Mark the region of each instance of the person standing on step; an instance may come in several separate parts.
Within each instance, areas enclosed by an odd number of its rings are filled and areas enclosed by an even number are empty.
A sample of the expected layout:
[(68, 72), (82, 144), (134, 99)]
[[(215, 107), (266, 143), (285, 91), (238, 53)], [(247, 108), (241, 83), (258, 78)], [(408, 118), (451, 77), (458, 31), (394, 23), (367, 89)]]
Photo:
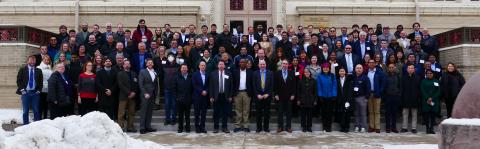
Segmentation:
[(353, 77), (352, 75), (348, 75), (347, 72), (346, 68), (342, 67), (338, 69), (337, 88), (337, 98), (336, 109), (339, 113), (339, 121), (341, 129), (339, 130), (342, 132), (347, 133), (349, 132), (351, 116), (351, 112), (353, 111), (353, 103), (354, 105), (353, 96)]
[(259, 70), (255, 71), (253, 74), (253, 92), (256, 99), (255, 101), (256, 113), (256, 119), (257, 127), (256, 132), (258, 133), (262, 131), (266, 132), (270, 132), (269, 128), (270, 110), (271, 102), (273, 94), (274, 83), (273, 74), (270, 70), (267, 70), (267, 65), (266, 61), (262, 60), (260, 60), (258, 64), (258, 66)]
[[(122, 65), (123, 69), (117, 74), (117, 82), (119, 90), (119, 95), (118, 93), (119, 100), (118, 115), (118, 122), (121, 128), (124, 130), (126, 129), (127, 132), (136, 132), (138, 131), (134, 128), (135, 110), (135, 98), (138, 93), (138, 79), (137, 74), (133, 71), (130, 70), (131, 65), (129, 60), (125, 60)], [(125, 109), (127, 109), (126, 117), (127, 119), (127, 126), (125, 126), (125, 121), (124, 117), (125, 113)]]
[(387, 81), (385, 89), (386, 96), (385, 103), (385, 110), (386, 132), (389, 133), (391, 132), (398, 133), (398, 131), (396, 127), (396, 122), (398, 109), (400, 105), (401, 92), (402, 84), (399, 72), (397, 72), (397, 69), (394, 63), (390, 63), (387, 67), (387, 76), (386, 81)]
[(112, 69), (112, 66), (113, 60), (109, 58), (106, 58), (103, 62), (104, 68), (97, 72), (96, 84), (98, 89), (99, 101), (99, 111), (106, 113), (112, 120), (116, 120), (117, 116), (116, 116), (118, 111), (115, 111), (116, 107), (118, 107), (116, 100), (118, 100), (117, 85), (116, 77), (117, 73), (117, 72)]
[(232, 95), (233, 85), (233, 78), (229, 78), (232, 76), (230, 72), (225, 69), (225, 61), (219, 61), (217, 65), (218, 70), (211, 73), (209, 77), (209, 91), (210, 101), (213, 105), (214, 113), (213, 118), (214, 116), (214, 129), (213, 133), (219, 133), (219, 122), (222, 118), (222, 132), (226, 133), (230, 133), (227, 126), (228, 118), (230, 114), (233, 94)]
[(209, 101), (208, 95), (209, 81), (209, 76), (206, 71), (206, 62), (202, 61), (200, 61), (198, 66), (199, 71), (193, 73), (192, 77), (193, 93), (192, 100), (194, 108), (195, 122), (195, 129), (196, 133), (206, 133), (205, 125), (206, 119), (207, 108)]
[(152, 128), (151, 125), (152, 113), (154, 102), (154, 100), (157, 94), (156, 90), (157, 86), (158, 77), (157, 73), (153, 68), (153, 60), (147, 57), (146, 62), (146, 68), (140, 71), (139, 76), (138, 82), (140, 90), (141, 106), (139, 113), (141, 118), (140, 121), (140, 133), (143, 134), (150, 132), (154, 132), (158, 130)]
[(318, 92), (319, 103), (321, 107), (323, 130), (327, 132), (331, 132), (332, 130), (331, 126), (332, 128), (333, 110), (335, 105), (335, 101), (337, 96), (337, 83), (335, 74), (331, 73), (330, 68), (331, 68), (329, 63), (323, 63), (322, 66), (322, 73), (318, 74), (317, 77), (317, 88)]
[(34, 121), (41, 120), (40, 109), (40, 93), (42, 89), (43, 85), (42, 78), (43, 77), (41, 69), (35, 67), (36, 62), (36, 58), (32, 55), (27, 58), (27, 64), (18, 71), (17, 78), (17, 89), (16, 93), (21, 96), (23, 112), (23, 124), (25, 125), (29, 124), (29, 112), (31, 106), (34, 114)]
[(90, 112), (97, 110), (98, 99), (97, 96), (97, 87), (95, 82), (96, 80), (96, 74), (93, 73), (93, 63), (89, 61), (87, 61), (83, 66), (82, 72), (79, 76), (78, 81), (78, 93), (80, 97), (77, 101), (79, 105), (79, 114), (83, 116), (84, 115)]
[(422, 95), (421, 103), (426, 127), (426, 133), (429, 134), (435, 134), (434, 129), (435, 128), (433, 128), (436, 123), (435, 118), (437, 113), (440, 112), (440, 98), (439, 100), (440, 92), (440, 82), (432, 76), (434, 76), (432, 70), (426, 70), (426, 75), (427, 77), (423, 80), (422, 81), (420, 85), (420, 88)]
[(234, 83), (234, 94), (233, 92), (234, 97), (236, 117), (235, 123), (236, 127), (233, 132), (241, 131), (250, 132), (249, 126), (249, 118), (251, 103), (251, 99), (253, 94), (252, 91), (252, 70), (247, 68), (248, 59), (239, 59), (239, 67), (233, 71)]
[(416, 73), (416, 69), (414, 64), (408, 64), (408, 66), (406, 66), (406, 71), (407, 73), (402, 76), (402, 78), (401, 82), (403, 87), (402, 86), (401, 95), (401, 106), (403, 107), (402, 112), (402, 127), (401, 132), (403, 133), (408, 132), (408, 124), (409, 114), (411, 114), (412, 123), (411, 130), (412, 133), (417, 133), (416, 127), (417, 125), (417, 114), (420, 101), (421, 94), (420, 91), (420, 85), (421, 81), (420, 77)]
[[(278, 124), (277, 133), (279, 133), (283, 131), (286, 131), (290, 133), (292, 132), (291, 126), (292, 108), (292, 102), (295, 98), (296, 89), (296, 82), (294, 78), (294, 74), (293, 72), (288, 70), (289, 64), (288, 60), (284, 59), (281, 63), (282, 69), (276, 72), (275, 74), (275, 78), (274, 82), (278, 83), (275, 87), (275, 99), (278, 106), (278, 115), (277, 120), (278, 118)], [(284, 117), (286, 121), (284, 122)], [(285, 123), (285, 128), (284, 126)]]
[[(188, 72), (188, 67), (185, 63), (180, 66), (180, 71), (174, 79), (173, 94), (175, 95), (177, 102), (176, 107), (177, 105), (178, 121), (178, 133), (181, 133), (185, 131), (186, 133), (190, 133), (190, 112), (192, 101), (192, 77)], [(185, 121), (185, 126), (184, 124)]]
[(375, 62), (372, 58), (368, 63), (369, 68), (366, 73), (370, 81), (370, 95), (368, 101), (368, 109), (369, 127), (369, 131), (367, 132), (373, 132), (380, 133), (380, 114), (381, 98), (383, 97), (384, 91), (386, 84), (386, 77), (384, 73), (381, 69), (376, 66)]
[(353, 87), (353, 95), (355, 102), (355, 109), (354, 113), (355, 117), (355, 132), (360, 132), (364, 133), (367, 126), (367, 107), (368, 99), (370, 95), (370, 81), (366, 74), (363, 73), (364, 71), (362, 64), (357, 64), (355, 67), (355, 72), (353, 75), (354, 80)]
[(297, 91), (298, 99), (297, 103), (300, 107), (300, 112), (301, 122), (302, 132), (312, 132), (312, 114), (313, 109), (317, 103), (317, 89), (316, 80), (312, 78), (311, 73), (309, 69), (304, 69), (302, 78), (299, 82), (298, 88)]

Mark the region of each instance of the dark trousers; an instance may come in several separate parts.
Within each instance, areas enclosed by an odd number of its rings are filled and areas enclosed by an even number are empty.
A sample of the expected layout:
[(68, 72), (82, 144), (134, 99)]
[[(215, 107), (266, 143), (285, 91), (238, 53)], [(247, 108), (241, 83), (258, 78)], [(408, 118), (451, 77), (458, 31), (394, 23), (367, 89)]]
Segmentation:
[(351, 116), (351, 112), (349, 111), (345, 111), (345, 110), (343, 111), (339, 111), (338, 114), (339, 117), (336, 119), (338, 119), (340, 124), (341, 130), (345, 131), (349, 131), (350, 127)]
[(78, 90), (77, 89), (78, 84), (72, 86), (72, 90), (73, 94), (72, 95), (76, 95), (71, 98), (73, 99), (71, 100), (73, 101), (72, 104), (66, 107), (67, 113), (69, 115), (74, 115), (75, 113), (75, 108), (79, 108), (77, 109), (78, 114), (80, 114), (80, 106), (77, 101), (78, 101), (78, 97), (79, 96), (75, 96), (77, 95), (78, 95)]
[[(115, 106), (112, 107), (113, 106), (99, 105), (98, 108), (98, 110), (108, 115), (110, 119), (114, 120), (116, 116), (118, 111), (115, 111), (115, 107)], [(116, 106), (117, 107), (116, 109), (118, 109), (118, 106)]]
[(294, 103), (297, 103), (299, 99), (297, 98), (296, 98), (291, 102), (293, 103), (291, 107), (292, 109), (292, 117), (296, 117), (299, 116), (300, 106)]
[(433, 131), (433, 128), (436, 122), (435, 120), (436, 114), (435, 112), (431, 111), (427, 112), (423, 112), (425, 113), (423, 115), (426, 127), (426, 131), (430, 131), (429, 130)]
[(307, 128), (311, 128), (312, 126), (312, 117), (313, 107), (301, 107), (300, 111), (301, 123), (301, 127), (305, 129)]
[[(288, 98), (284, 99), (280, 99), (277, 103), (278, 103), (278, 128), (283, 129), (290, 129), (291, 127), (291, 116), (292, 112), (291, 111), (292, 105), (292, 101)], [(284, 125), (284, 118), (285, 120), (285, 128)]]
[(40, 113), (41, 119), (47, 119), (48, 117), (48, 108), (47, 93), (42, 93), (44, 92), (40, 93)]
[(39, 107), (40, 106), (39, 103), (40, 99), (39, 94), (36, 93), (36, 91), (27, 91), (27, 93), (22, 95), (21, 96), (23, 112), (23, 124), (25, 125), (29, 124), (29, 113), (30, 107), (32, 107), (34, 115), (34, 121), (42, 120), (41, 119), (41, 117)]
[(255, 107), (256, 109), (256, 116), (257, 130), (260, 130), (269, 131), (269, 123), (270, 113), (271, 99), (270, 96), (268, 99), (264, 99), (260, 100), (258, 99), (257, 98)]
[(176, 100), (175, 96), (172, 92), (168, 90), (164, 90), (164, 98), (165, 106), (164, 104), (165, 112), (165, 120), (166, 122), (170, 122), (175, 121), (176, 117), (176, 111), (177, 113), (176, 106)]
[[(188, 131), (190, 128), (190, 114), (191, 104), (183, 102), (178, 102), (177, 100), (177, 106), (176, 104), (178, 116), (178, 128), (179, 130), (183, 130), (183, 128), (187, 129)], [(185, 126), (184, 124), (185, 121)]]
[(206, 115), (207, 111), (208, 99), (207, 97), (201, 97), (201, 98), (193, 100), (194, 111), (195, 119), (195, 129), (198, 130), (205, 130)]
[(446, 99), (445, 100), (446, 107), (447, 111), (447, 115), (449, 119), (450, 118), (452, 113), (454, 102), (455, 104), (455, 99), (448, 98)]
[(231, 102), (227, 101), (225, 94), (219, 94), (218, 97), (214, 103), (213, 107), (214, 109), (214, 129), (219, 129), (219, 123), (221, 118), (222, 122), (222, 129), (226, 129), (228, 128), (227, 126), (228, 118), (230, 114), (231, 110)]
[(385, 113), (386, 129), (396, 129), (396, 124), (397, 114), (400, 102), (400, 96), (392, 95), (387, 95), (387, 97), (385, 103)]
[(141, 98), (141, 107), (139, 112), (140, 116), (140, 128), (141, 130), (152, 129), (151, 124), (152, 117), (153, 111), (154, 100), (156, 96), (153, 94), (149, 94), (151, 95), (149, 99)]
[[(97, 110), (97, 103), (95, 102), (95, 98), (81, 98), (81, 103), (79, 105), (79, 114), (83, 116), (84, 115), (90, 112)], [(70, 109), (67, 111), (71, 112)]]
[(332, 98), (323, 98), (323, 103), (321, 103), (321, 111), (322, 119), (323, 129), (327, 131), (331, 131), (332, 127), (333, 113), (334, 115), (333, 111), (334, 107), (334, 103)]
[(49, 103), (49, 104), (50, 118), (52, 120), (58, 117), (68, 116), (69, 114), (69, 110), (70, 106), (60, 106), (56, 104), (52, 103)]

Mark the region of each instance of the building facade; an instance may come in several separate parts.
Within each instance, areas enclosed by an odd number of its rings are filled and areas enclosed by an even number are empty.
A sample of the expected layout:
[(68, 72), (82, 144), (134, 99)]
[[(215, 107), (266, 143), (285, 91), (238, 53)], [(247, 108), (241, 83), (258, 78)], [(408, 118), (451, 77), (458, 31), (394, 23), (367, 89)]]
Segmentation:
[(136, 27), (138, 19), (143, 18), (147, 20), (147, 24), (151, 27), (159, 27), (166, 23), (170, 24), (175, 28), (185, 25), (194, 24), (198, 26), (213, 24), (222, 24), (226, 23), (235, 26), (241, 25), (245, 31), (248, 26), (260, 24), (267, 26), (276, 26), (277, 24), (299, 26), (314, 25), (315, 28), (324, 27), (350, 27), (354, 24), (373, 26), (380, 23), (392, 27), (402, 24), (406, 28), (411, 28), (412, 23), (418, 21), (425, 27), (429, 28), (430, 32), (434, 34), (464, 26), (480, 25), (480, 2), (476, 0), (0, 0), (0, 24), (26, 25), (58, 33), (58, 26), (62, 24), (72, 29), (80, 23), (86, 22), (91, 25), (98, 24), (102, 27), (108, 22), (114, 24), (121, 23), (128, 28)]

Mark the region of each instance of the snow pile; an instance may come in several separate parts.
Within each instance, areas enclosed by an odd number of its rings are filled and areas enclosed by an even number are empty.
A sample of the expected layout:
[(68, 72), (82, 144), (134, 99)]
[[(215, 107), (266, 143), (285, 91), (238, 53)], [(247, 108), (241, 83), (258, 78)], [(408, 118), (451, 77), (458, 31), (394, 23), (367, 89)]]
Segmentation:
[(0, 124), (10, 124), (14, 123), (19, 124), (23, 124), (22, 115), (22, 110), (18, 109), (4, 109), (0, 110)]
[(122, 132), (121, 128), (105, 114), (100, 112), (91, 112), (82, 117), (78, 116), (73, 116), (58, 118), (54, 120), (44, 120), (36, 122), (20, 127), (16, 128), (14, 133), (10, 136), (0, 134), (0, 135), (5, 143), (5, 147), (2, 147), (0, 142), (0, 148), (13, 149), (25, 149), (29, 148), (48, 149), (116, 149), (139, 148), (152, 149), (163, 148), (158, 144), (147, 141), (143, 141), (134, 139)]
[(416, 145), (383, 145), (383, 148), (386, 149), (438, 149), (438, 145), (434, 144), (418, 144)]
[(442, 124), (459, 125), (478, 126), (480, 126), (480, 119), (477, 118), (473, 119), (456, 119), (448, 118), (450, 119), (445, 119), (442, 123)]

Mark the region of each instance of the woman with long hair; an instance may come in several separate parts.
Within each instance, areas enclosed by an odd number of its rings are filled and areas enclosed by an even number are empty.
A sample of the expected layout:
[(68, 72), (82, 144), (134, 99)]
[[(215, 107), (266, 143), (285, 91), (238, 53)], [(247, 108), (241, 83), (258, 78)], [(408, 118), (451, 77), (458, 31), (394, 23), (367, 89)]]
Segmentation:
[(45, 119), (48, 118), (48, 104), (47, 100), (48, 92), (48, 80), (52, 74), (53, 73), (51, 60), (49, 56), (47, 55), (45, 55), (42, 60), (42, 61), (39, 66), (36, 67), (42, 71), (43, 81), (43, 86), (42, 91), (40, 94), (40, 105), (39, 107), (41, 119)]
[(450, 119), (451, 115), (453, 106), (458, 95), (460, 91), (465, 83), (465, 79), (462, 74), (458, 71), (456, 66), (455, 64), (450, 62), (451, 63), (448, 63), (446, 71), (443, 74), (441, 78), (441, 86), (442, 90), (441, 90), (443, 101), (445, 102), (447, 109), (447, 115)]
[(318, 59), (316, 55), (312, 56), (310, 64), (308, 66), (307, 65), (305, 69), (308, 69), (310, 72), (312, 76), (312, 78), (316, 79), (318, 74), (320, 74), (322, 72), (322, 68), (321, 67), (318, 63)]
[[(273, 49), (272, 44), (269, 40), (268, 35), (264, 33), (261, 37), (261, 41), (259, 43), (262, 49), (264, 49), (267, 57), (270, 58), (274, 57), (273, 56), (273, 51), (274, 53)], [(286, 50), (285, 48), (284, 50)]]
[(79, 76), (78, 81), (78, 93), (80, 97), (77, 102), (79, 105), (79, 113), (80, 115), (84, 115), (88, 113), (97, 109), (97, 103), (98, 101), (96, 87), (95, 81), (96, 77), (95, 73), (93, 73), (93, 63), (90, 61), (88, 61), (83, 65), (82, 72)]

